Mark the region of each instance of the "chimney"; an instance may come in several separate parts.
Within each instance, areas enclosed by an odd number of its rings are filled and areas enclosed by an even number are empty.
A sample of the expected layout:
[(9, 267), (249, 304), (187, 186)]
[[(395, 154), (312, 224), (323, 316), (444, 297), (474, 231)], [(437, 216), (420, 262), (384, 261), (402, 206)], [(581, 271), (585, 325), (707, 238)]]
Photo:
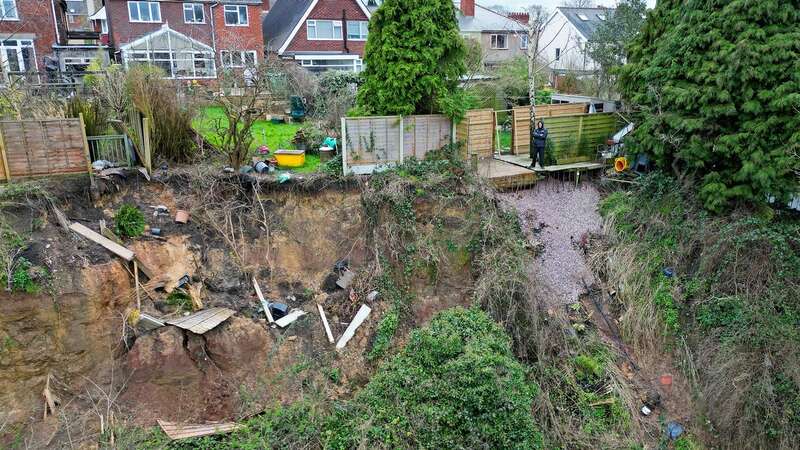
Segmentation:
[(464, 16), (471, 17), (475, 17), (475, 0), (460, 0), (460, 10)]

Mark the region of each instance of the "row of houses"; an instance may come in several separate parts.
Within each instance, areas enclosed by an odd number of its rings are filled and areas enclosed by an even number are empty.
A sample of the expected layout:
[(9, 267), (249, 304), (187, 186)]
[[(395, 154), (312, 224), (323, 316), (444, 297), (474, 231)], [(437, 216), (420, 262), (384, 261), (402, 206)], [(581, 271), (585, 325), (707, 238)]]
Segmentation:
[[(294, 61), (313, 72), (332, 70), (362, 71), (369, 19), (381, 0), (0, 0), (0, 70), (4, 73), (72, 73), (85, 71), (93, 59), (98, 58), (105, 64), (112, 61), (124, 64), (149, 63), (163, 68), (172, 79), (215, 79), (221, 70), (258, 64), (269, 52)], [(454, 0), (462, 34), (481, 43), (485, 64), (492, 66), (522, 55), (527, 51), (526, 14), (502, 14), (468, 0)], [(545, 37), (549, 42), (546, 57), (553, 60), (555, 70), (561, 61), (574, 65), (576, 61), (585, 69), (592, 69), (583, 49), (590, 32), (606, 11), (574, 8), (558, 8), (549, 21)]]

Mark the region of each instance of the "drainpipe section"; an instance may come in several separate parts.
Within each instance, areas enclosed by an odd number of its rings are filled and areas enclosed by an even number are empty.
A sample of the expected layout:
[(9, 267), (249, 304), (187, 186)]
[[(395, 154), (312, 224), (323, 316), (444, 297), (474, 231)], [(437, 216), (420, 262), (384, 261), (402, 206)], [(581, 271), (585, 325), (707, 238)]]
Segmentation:
[[(220, 5), (216, 2), (211, 4), (209, 9), (210, 13), (211, 32), (212, 42), (212, 49), (214, 53), (214, 58), (216, 62), (217, 59), (217, 48), (216, 44), (215, 23), (214, 8)], [(220, 57), (220, 66), (222, 65), (221, 56)], [(215, 74), (217, 74), (217, 70), (215, 70)]]
[(60, 46), (62, 43), (60, 37), (60, 31), (59, 33), (58, 23), (55, 6), (55, 0), (51, 0), (51, 8), (53, 16), (54, 21), (54, 25), (56, 36), (56, 41)]
[(347, 23), (346, 11), (344, 8), (342, 11), (342, 23), (344, 48), (345, 54), (349, 54), (350, 52), (349, 48), (348, 47), (348, 43), (347, 34), (348, 36)]

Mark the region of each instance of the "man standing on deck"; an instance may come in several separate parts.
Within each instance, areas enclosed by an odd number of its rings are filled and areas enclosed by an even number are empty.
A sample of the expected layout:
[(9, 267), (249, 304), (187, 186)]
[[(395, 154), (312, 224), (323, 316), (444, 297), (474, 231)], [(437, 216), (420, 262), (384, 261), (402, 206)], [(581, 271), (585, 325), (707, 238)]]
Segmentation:
[(548, 130), (544, 126), (544, 124), (541, 120), (537, 122), (536, 127), (532, 132), (533, 141), (533, 145), (530, 150), (531, 163), (530, 168), (541, 169), (544, 163), (545, 148), (548, 134)]

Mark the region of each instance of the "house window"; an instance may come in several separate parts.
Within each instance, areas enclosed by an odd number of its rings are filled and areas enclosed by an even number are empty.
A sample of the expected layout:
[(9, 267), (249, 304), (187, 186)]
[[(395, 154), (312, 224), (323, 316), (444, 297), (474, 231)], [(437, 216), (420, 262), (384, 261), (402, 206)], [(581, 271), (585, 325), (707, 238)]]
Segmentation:
[(605, 21), (606, 19), (606, 15), (604, 14), (597, 14), (597, 18), (602, 21)]
[(257, 60), (257, 51), (233, 51), (223, 50), (219, 52), (223, 68), (234, 68), (255, 67)]
[(556, 48), (555, 51), (555, 60), (558, 61), (560, 60), (561, 53), (561, 49), (560, 48)]
[(161, 68), (166, 74), (168, 78), (186, 79), (199, 78), (212, 78), (216, 77), (215, 65), (213, 54), (209, 52), (201, 52), (194, 50), (159, 49), (155, 51), (141, 51), (141, 50), (125, 52), (125, 60), (127, 65), (148, 64)]
[(160, 5), (158, 2), (141, 1), (128, 1), (129, 21), (132, 22), (161, 22)]
[(329, 70), (347, 71), (354, 72), (359, 72), (363, 71), (363, 60), (359, 59), (301, 59), (301, 65), (308, 70), (312, 72), (323, 72)]
[(368, 36), (368, 21), (347, 21), (347, 36), (349, 40), (367, 40)]
[(520, 48), (524, 50), (528, 49), (529, 40), (529, 36), (526, 34), (522, 34), (520, 37)]
[(508, 49), (508, 38), (507, 34), (492, 34), (491, 37), (491, 49), (503, 50)]
[(205, 23), (204, 12), (203, 5), (196, 3), (183, 3), (183, 10), (184, 22), (188, 24), (201, 24)]
[(17, 8), (16, 4), (16, 0), (0, 0), (0, 20), (19, 20)]
[(249, 22), (248, 19), (248, 11), (246, 5), (224, 5), (224, 10), (225, 24), (228, 26), (247, 26)]
[(590, 19), (584, 14), (579, 12), (578, 17), (581, 21), (587, 21)]
[(108, 34), (108, 23), (107, 19), (100, 19), (99, 22), (100, 22), (101, 32), (103, 34)]
[(0, 43), (0, 72), (2, 72), (2, 81), (5, 82), (8, 74), (16, 75), (20, 75), (29, 70), (36, 70), (35, 59), (35, 53), (32, 40), (5, 40)]
[(309, 40), (342, 40), (342, 21), (322, 20), (307, 20), (307, 35)]

